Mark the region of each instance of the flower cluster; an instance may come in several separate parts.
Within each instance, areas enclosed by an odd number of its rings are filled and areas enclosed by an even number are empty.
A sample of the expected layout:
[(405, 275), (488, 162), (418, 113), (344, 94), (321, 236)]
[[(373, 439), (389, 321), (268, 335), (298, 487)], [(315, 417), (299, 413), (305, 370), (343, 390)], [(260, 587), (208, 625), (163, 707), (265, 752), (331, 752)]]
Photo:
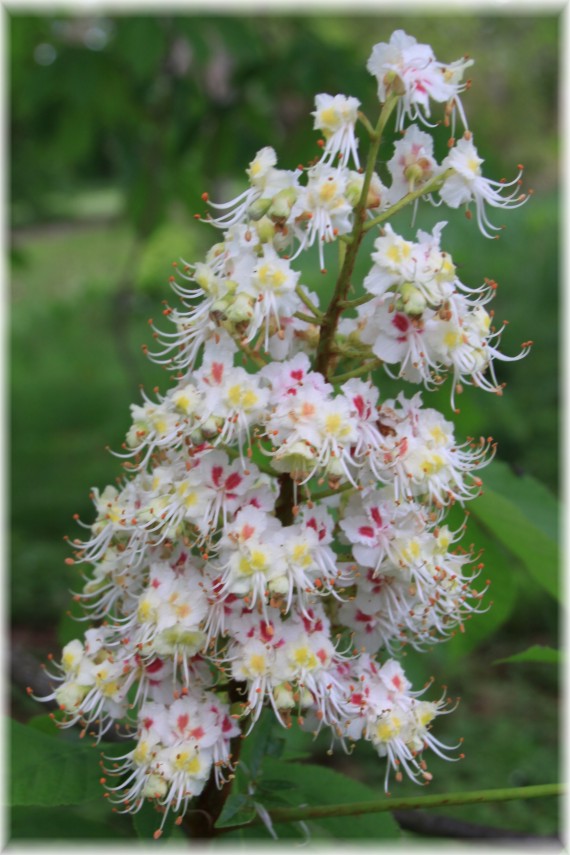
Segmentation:
[[(397, 659), (404, 647), (420, 650), (451, 637), (469, 616), (482, 610), (488, 583), (479, 583), (478, 556), (460, 546), (464, 526), (452, 531), (445, 520), (449, 507), (467, 503), (481, 492), (479, 473), (495, 452), (491, 440), (457, 441), (453, 424), (423, 402), (421, 393), (382, 400), (369, 372), (378, 366), (428, 390), (451, 374), (452, 397), (462, 383), (500, 392), (493, 366), (500, 336), (486, 307), (497, 286), (490, 280), (473, 289), (460, 282), (451, 256), (439, 247), (444, 221), (412, 242), (396, 234), (386, 220), (404, 204), (436, 193), (451, 208), (474, 201), (483, 234), (491, 227), (483, 206), (512, 207), (524, 200), (485, 178), (469, 131), (438, 165), (431, 137), (412, 123), (396, 143), (387, 167), (389, 186), (374, 172), (380, 130), (374, 131), (366, 168), (360, 167), (356, 120), (373, 130), (353, 96), (319, 94), (313, 115), (323, 154), (305, 169), (280, 170), (272, 147), (260, 150), (247, 168), (249, 187), (233, 201), (211, 204), (217, 216), (205, 218), (223, 233), (201, 262), (179, 264), (171, 285), (182, 306), (165, 310), (169, 331), (153, 327), (156, 344), (149, 355), (174, 373), (172, 389), (131, 407), (132, 421), (119, 455), (124, 459), (125, 480), (92, 495), (96, 516), (84, 540), (73, 539), (74, 563), (85, 572), (77, 597), (96, 626), (66, 646), (52, 676), (62, 726), (77, 725), (99, 740), (112, 727), (137, 742), (107, 773), (119, 779), (108, 790), (120, 810), (135, 812), (149, 799), (166, 816), (172, 811), (181, 817), (212, 776), (220, 786), (233, 776), (242, 736), (249, 733), (266, 707), (286, 729), (296, 720), (315, 733), (326, 727), (344, 748), (363, 738), (386, 760), (386, 788), (391, 770), (423, 783), (432, 779), (422, 753), (448, 754), (430, 730), (435, 717), (450, 710), (447, 699), (425, 700), (410, 685)], [(443, 103), (445, 121), (457, 111), (465, 127), (462, 74), (472, 61), (437, 62), (431, 49), (398, 30), (389, 43), (375, 45), (367, 67), (377, 77), (381, 128), (396, 105), (398, 130), (409, 119), (429, 125), (431, 102)], [(330, 306), (323, 306), (292, 265), (299, 254), (315, 244), (324, 270), (324, 245), (341, 239), (348, 247)], [(337, 307), (346, 302), (354, 260), (350, 250), (366, 231), (381, 224), (355, 317), (340, 317)]]

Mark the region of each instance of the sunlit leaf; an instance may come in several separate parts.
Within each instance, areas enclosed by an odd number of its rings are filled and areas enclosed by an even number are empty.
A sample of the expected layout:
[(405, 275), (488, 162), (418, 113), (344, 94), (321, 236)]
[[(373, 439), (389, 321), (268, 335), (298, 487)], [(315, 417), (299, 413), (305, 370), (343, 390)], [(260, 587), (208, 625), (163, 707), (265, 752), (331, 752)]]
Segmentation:
[(511, 656), (497, 660), (492, 664), (515, 663), (525, 663), (529, 662), (554, 664), (559, 665), (563, 662), (563, 654), (559, 650), (540, 645), (532, 645), (534, 646)]

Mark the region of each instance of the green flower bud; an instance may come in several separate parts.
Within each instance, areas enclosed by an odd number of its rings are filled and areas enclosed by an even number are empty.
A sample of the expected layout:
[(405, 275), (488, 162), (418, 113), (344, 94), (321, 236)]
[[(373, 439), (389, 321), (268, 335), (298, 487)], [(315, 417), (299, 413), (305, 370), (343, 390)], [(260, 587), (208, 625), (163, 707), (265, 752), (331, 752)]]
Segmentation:
[(143, 798), (163, 798), (166, 794), (168, 790), (168, 785), (162, 776), (155, 774), (150, 774), (147, 779), (142, 790), (142, 794)]
[(267, 216), (263, 216), (257, 223), (256, 227), (257, 233), (262, 243), (268, 243), (272, 242), (276, 232), (275, 226), (271, 219)]
[(244, 294), (239, 294), (234, 300), (226, 305), (225, 312), (226, 317), (233, 323), (239, 323), (245, 321), (249, 321), (252, 316), (252, 308), (254, 301), (252, 297)]
[(271, 206), (268, 211), (268, 215), (274, 219), (279, 220), (287, 219), (296, 200), (297, 194), (295, 189), (292, 187), (290, 188), (285, 188), (277, 193), (273, 199)]
[(256, 221), (262, 218), (268, 211), (272, 204), (272, 200), (262, 198), (255, 201), (250, 205), (247, 212), (250, 219)]
[(406, 283), (401, 287), (396, 304), (396, 310), (412, 316), (417, 316), (422, 314), (426, 307), (427, 303), (425, 298), (417, 287), (411, 283)]

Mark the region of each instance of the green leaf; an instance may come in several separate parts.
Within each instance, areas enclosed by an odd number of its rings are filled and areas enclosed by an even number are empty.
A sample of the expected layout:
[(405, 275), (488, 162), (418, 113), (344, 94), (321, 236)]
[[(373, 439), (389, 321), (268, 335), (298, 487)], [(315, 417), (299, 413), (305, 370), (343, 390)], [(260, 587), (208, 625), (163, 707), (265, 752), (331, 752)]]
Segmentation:
[(250, 736), (244, 742), (240, 762), (240, 767), (245, 766), (248, 770), (250, 779), (255, 780), (259, 775), (265, 757), (281, 757), (286, 741), (286, 734), (278, 732), (283, 730), (276, 720), (272, 710), (264, 709)]
[(69, 807), (14, 807), (10, 812), (10, 840), (67, 840), (116, 839), (117, 835), (116, 831), (103, 823), (83, 816)]
[[(296, 785), (294, 791), (281, 791), (282, 798), (286, 798), (291, 806), (345, 803), (351, 801), (370, 800), (377, 799), (381, 793), (360, 782), (325, 767), (311, 764), (289, 763), (285, 761), (268, 758), (263, 765), (264, 774), (280, 780), (287, 780)], [(393, 817), (387, 813), (360, 815), (355, 822), (347, 822), (346, 818), (328, 818), (309, 825), (313, 827), (313, 836), (318, 837), (329, 835), (337, 839), (377, 839), (398, 838), (399, 829)], [(275, 823), (275, 830), (280, 837), (283, 824)], [(264, 802), (264, 806), (270, 809), (270, 805)]]
[(494, 664), (526, 662), (545, 663), (560, 665), (563, 661), (564, 657), (561, 651), (546, 646), (538, 645), (533, 646), (512, 656), (493, 661)]
[(19, 806), (37, 805), (44, 806), (76, 804), (101, 797), (102, 789), (100, 782), (101, 772), (99, 765), (100, 748), (70, 742), (56, 736), (50, 736), (38, 730), (10, 720), (9, 730), (11, 778), (9, 792), (11, 804)]
[(235, 825), (240, 825), (248, 823), (255, 817), (256, 813), (251, 796), (239, 793), (234, 793), (229, 796), (218, 819), (215, 824), (216, 829)]
[(505, 461), (494, 460), (483, 472), (484, 490), (489, 489), (508, 498), (548, 537), (557, 543), (559, 539), (559, 516), (560, 512), (559, 503), (555, 495), (543, 484), (531, 475), (517, 475)]
[[(48, 714), (40, 714), (29, 719), (26, 726), (51, 736), (57, 736), (60, 732), (53, 718)], [(59, 710), (54, 715), (61, 714)]]
[(533, 478), (516, 476), (503, 467), (495, 468), (484, 484), (495, 483), (501, 492), (485, 488), (483, 494), (470, 505), (472, 515), (485, 525), (508, 550), (518, 557), (536, 581), (555, 598), (560, 598), (558, 574), (559, 558), (558, 544), (553, 536), (556, 532), (556, 503), (550, 493)]
[(315, 738), (313, 734), (303, 730), (294, 719), (291, 727), (285, 731), (285, 743), (282, 758), (289, 760), (309, 759), (315, 748)]

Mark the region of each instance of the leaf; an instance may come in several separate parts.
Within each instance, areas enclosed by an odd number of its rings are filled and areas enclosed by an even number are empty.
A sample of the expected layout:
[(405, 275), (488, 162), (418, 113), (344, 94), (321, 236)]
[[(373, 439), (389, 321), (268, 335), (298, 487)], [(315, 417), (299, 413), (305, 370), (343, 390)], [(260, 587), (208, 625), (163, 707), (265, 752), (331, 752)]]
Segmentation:
[(73, 743), (10, 720), (9, 730), (10, 748), (10, 803), (19, 806), (37, 805), (44, 806), (77, 804), (102, 797), (102, 788), (99, 782), (101, 775), (99, 764), (100, 748)]
[(483, 471), (484, 488), (510, 498), (519, 509), (547, 536), (557, 543), (559, 539), (559, 518), (560, 510), (557, 498), (545, 485), (532, 476), (528, 475), (517, 475), (505, 461), (495, 460)]
[[(28, 720), (26, 726), (51, 736), (57, 736), (60, 732), (54, 720), (48, 713), (44, 714), (41, 714), (34, 716)], [(59, 710), (52, 715), (57, 716), (58, 712), (61, 715)]]
[(536, 581), (555, 598), (560, 598), (558, 574), (559, 558), (558, 544), (551, 534), (556, 532), (554, 525), (556, 518), (553, 506), (553, 498), (544, 487), (528, 476), (519, 478), (500, 468), (487, 479), (487, 483), (494, 481), (504, 493), (496, 492), (492, 489), (484, 489), (483, 495), (469, 505), (473, 516), (484, 524), (507, 549), (518, 557)]
[[(291, 781), (296, 787), (294, 792), (281, 791), (282, 797), (287, 799), (291, 806), (309, 805), (340, 804), (355, 801), (371, 801), (379, 798), (379, 792), (358, 781), (325, 767), (311, 764), (295, 764), (268, 758), (263, 767), (264, 774), (278, 779)], [(377, 839), (398, 838), (399, 829), (393, 817), (387, 813), (361, 815), (353, 822), (344, 818), (319, 819), (318, 828), (337, 839)], [(281, 836), (282, 823), (275, 823), (275, 831)], [(317, 831), (316, 823), (312, 823), (313, 832)]]
[(285, 731), (285, 741), (283, 753), (282, 755), (283, 759), (291, 760), (308, 759), (315, 749), (315, 738), (312, 733), (302, 730), (295, 720), (291, 727)]
[(551, 648), (547, 646), (537, 645), (533, 645), (532, 647), (508, 657), (493, 661), (494, 665), (506, 663), (530, 662), (554, 664), (558, 665), (562, 664), (564, 658), (562, 652), (556, 649)]
[(244, 766), (248, 769), (250, 780), (256, 780), (261, 770), (262, 764), (265, 757), (278, 757), (282, 755), (286, 740), (286, 734), (277, 732), (276, 728), (282, 729), (278, 724), (271, 710), (264, 709), (249, 738), (245, 739), (240, 760), (240, 767)]
[(225, 803), (222, 811), (215, 824), (215, 828), (220, 828), (248, 823), (255, 817), (256, 813), (251, 796), (240, 793), (234, 793), (229, 796)]
[(98, 821), (84, 817), (68, 807), (13, 807), (10, 813), (10, 840), (67, 840), (116, 839), (117, 835), (115, 830)]

